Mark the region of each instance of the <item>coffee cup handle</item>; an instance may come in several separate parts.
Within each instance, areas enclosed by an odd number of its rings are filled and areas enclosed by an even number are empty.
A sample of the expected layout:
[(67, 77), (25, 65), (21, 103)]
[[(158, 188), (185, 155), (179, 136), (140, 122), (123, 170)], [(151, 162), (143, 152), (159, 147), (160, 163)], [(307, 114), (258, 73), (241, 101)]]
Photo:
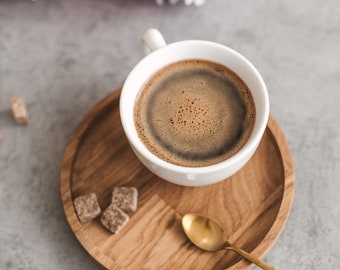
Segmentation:
[(151, 28), (150, 28), (143, 34), (142, 39), (142, 43), (144, 51), (144, 54), (147, 55), (154, 51), (163, 47), (166, 46), (166, 43), (162, 35), (157, 29)]

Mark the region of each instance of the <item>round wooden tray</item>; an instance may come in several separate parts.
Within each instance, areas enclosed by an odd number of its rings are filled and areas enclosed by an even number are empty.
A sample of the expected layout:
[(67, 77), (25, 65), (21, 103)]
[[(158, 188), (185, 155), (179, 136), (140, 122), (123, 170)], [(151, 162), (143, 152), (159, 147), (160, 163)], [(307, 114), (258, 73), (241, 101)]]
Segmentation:
[[(60, 176), (61, 197), (66, 217), (72, 230), (82, 246), (99, 264), (108, 269), (248, 269), (250, 264), (231, 251), (205, 252), (197, 248), (188, 241), (181, 228), (180, 218), (187, 212), (196, 212), (210, 215), (221, 222), (230, 236), (230, 242), (262, 258), (275, 242), (283, 228), (289, 214), (293, 199), (295, 177), (292, 158), (288, 145), (283, 134), (274, 120), (270, 117), (263, 139), (256, 153), (243, 169), (228, 179), (216, 184), (200, 187), (185, 187), (172, 184), (157, 177), (145, 168), (135, 156), (128, 143), (121, 126), (119, 114), (119, 89), (106, 97), (89, 112), (76, 129), (65, 150)], [(139, 194), (138, 210), (130, 215), (130, 220), (120, 233), (113, 235), (102, 226), (99, 219), (83, 224), (78, 221), (73, 204), (73, 198), (91, 192), (96, 192), (102, 210), (108, 206), (113, 186), (134, 186), (138, 188)]]

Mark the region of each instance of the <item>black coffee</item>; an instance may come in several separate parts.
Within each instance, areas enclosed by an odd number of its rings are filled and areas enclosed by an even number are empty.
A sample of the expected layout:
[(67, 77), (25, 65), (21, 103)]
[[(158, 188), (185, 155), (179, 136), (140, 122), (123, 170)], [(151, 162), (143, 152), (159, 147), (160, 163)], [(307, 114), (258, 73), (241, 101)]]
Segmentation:
[(171, 64), (154, 74), (143, 88), (135, 107), (134, 121), (140, 138), (149, 150), (161, 159), (180, 166), (195, 167), (205, 166), (221, 162), (234, 154), (246, 143), (251, 134), (255, 121), (255, 107), (253, 98), (249, 89), (242, 79), (231, 70), (219, 64), (203, 60), (187, 60)]

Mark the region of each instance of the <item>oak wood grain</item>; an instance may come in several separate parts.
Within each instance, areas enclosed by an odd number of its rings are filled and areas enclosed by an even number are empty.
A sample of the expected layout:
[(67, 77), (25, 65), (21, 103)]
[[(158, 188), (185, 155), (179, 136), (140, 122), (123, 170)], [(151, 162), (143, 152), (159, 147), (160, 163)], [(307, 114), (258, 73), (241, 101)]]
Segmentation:
[[(172, 184), (160, 179), (145, 168), (134, 155), (128, 143), (121, 126), (119, 114), (119, 101), (120, 89), (108, 95), (87, 114), (75, 131), (66, 147), (60, 173), (60, 189), (62, 202), (68, 223), (80, 243), (93, 259), (105, 268), (111, 269), (246, 269), (251, 265), (232, 252), (220, 251), (214, 253), (201, 251), (189, 242), (182, 231), (180, 224), (181, 216), (188, 212), (197, 212), (210, 215), (221, 222), (230, 237), (230, 242), (262, 258), (279, 237), (287, 219), (292, 205), (295, 179), (293, 161), (286, 139), (276, 122), (270, 117), (266, 131), (259, 147), (250, 161), (235, 175), (219, 183), (201, 187), (185, 187)], [(73, 204), (73, 198), (91, 192), (96, 192), (101, 209), (108, 207), (111, 192), (114, 186), (135, 186), (139, 193), (138, 210), (134, 213), (129, 213), (130, 221), (117, 235), (113, 235), (101, 225), (99, 219), (83, 224), (78, 221)]]

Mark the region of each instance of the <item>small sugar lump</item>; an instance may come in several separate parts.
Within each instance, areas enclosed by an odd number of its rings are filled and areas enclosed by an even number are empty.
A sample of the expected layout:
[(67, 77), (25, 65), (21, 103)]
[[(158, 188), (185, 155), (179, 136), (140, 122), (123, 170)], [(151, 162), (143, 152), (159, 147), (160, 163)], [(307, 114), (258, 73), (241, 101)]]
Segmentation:
[(29, 115), (26, 106), (24, 102), (21, 98), (15, 97), (17, 98), (12, 98), (11, 103), (11, 107), (13, 115), (14, 118), (18, 125), (28, 125), (29, 121)]
[(83, 223), (88, 222), (95, 218), (101, 214), (101, 210), (99, 205), (98, 202), (97, 197), (95, 193), (88, 193), (90, 194), (83, 195), (78, 197), (74, 199), (74, 205), (79, 221)]
[(138, 194), (138, 190), (134, 187), (115, 187), (112, 192), (112, 204), (114, 204), (121, 209), (126, 212), (135, 212), (137, 208)]
[(114, 204), (110, 204), (102, 214), (100, 220), (103, 226), (113, 233), (116, 234), (124, 227), (129, 220), (129, 216), (116, 205)]

